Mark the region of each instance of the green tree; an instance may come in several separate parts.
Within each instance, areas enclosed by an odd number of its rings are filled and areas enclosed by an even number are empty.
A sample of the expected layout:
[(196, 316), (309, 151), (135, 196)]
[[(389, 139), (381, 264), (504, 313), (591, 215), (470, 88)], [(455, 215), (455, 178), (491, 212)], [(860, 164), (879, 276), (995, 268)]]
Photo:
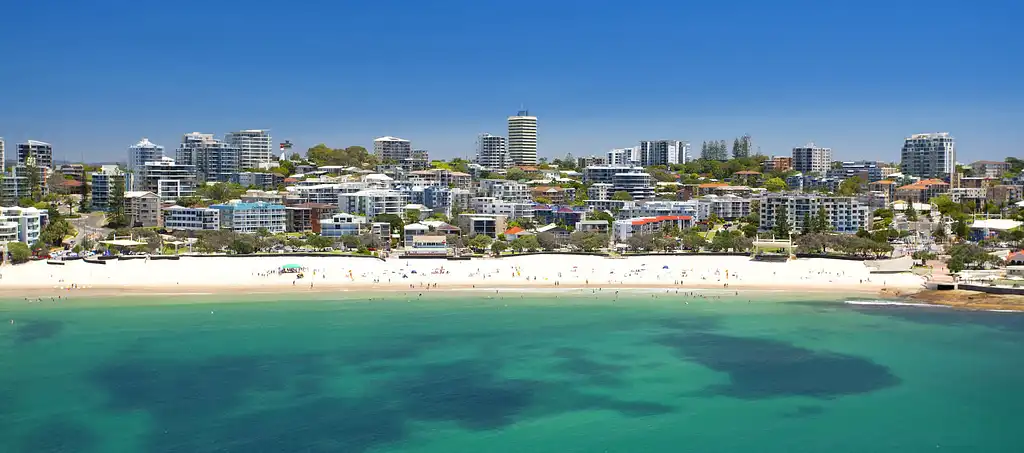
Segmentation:
[(817, 233), (827, 233), (832, 231), (832, 224), (829, 219), (828, 215), (824, 207), (820, 206), (815, 218), (813, 227), (813, 231)]
[(814, 225), (811, 218), (809, 213), (805, 213), (803, 219), (801, 230), (801, 235), (806, 235), (814, 232)]
[(633, 197), (628, 192), (624, 191), (615, 191), (612, 197), (612, 200), (625, 201), (632, 201)]
[(229, 250), (237, 254), (251, 254), (255, 252), (255, 248), (252, 241), (242, 237), (237, 237), (232, 241), (228, 247)]
[(966, 216), (959, 216), (954, 223), (952, 230), (955, 235), (961, 240), (966, 240), (969, 235), (969, 227), (966, 220)]
[(539, 244), (541, 248), (548, 251), (553, 250), (559, 246), (558, 241), (552, 233), (548, 232), (544, 232), (536, 235)]
[(841, 182), (839, 188), (839, 194), (843, 196), (852, 196), (860, 193), (865, 182), (862, 177), (857, 176), (845, 179)]
[(769, 192), (778, 192), (783, 191), (788, 189), (788, 186), (784, 180), (778, 177), (774, 177), (769, 179), (765, 181), (764, 186)]
[(307, 244), (314, 249), (319, 251), (325, 249), (329, 247), (333, 247), (334, 243), (334, 239), (317, 234), (314, 234), (307, 239)]
[(773, 232), (777, 238), (788, 238), (792, 229), (792, 227), (788, 218), (788, 213), (785, 205), (780, 205), (775, 214), (775, 224), (773, 230)]
[(527, 178), (526, 172), (521, 169), (517, 167), (510, 167), (506, 172), (505, 179), (512, 181), (516, 181), (523, 180)]
[(130, 220), (125, 213), (124, 197), (125, 187), (124, 178), (112, 178), (113, 184), (109, 197), (108, 206), (108, 211), (106, 215), (107, 225), (108, 228), (119, 228), (129, 226)]
[(202, 185), (196, 188), (195, 195), (198, 197), (208, 199), (217, 203), (223, 203), (240, 197), (246, 192), (246, 187), (239, 185), (241, 184), (231, 183), (218, 182), (218, 183)]
[(491, 245), (491, 250), (495, 255), (499, 255), (509, 248), (508, 242), (498, 240), (500, 241), (494, 241)]
[(917, 211), (914, 207), (914, 202), (909, 202), (905, 213), (907, 220), (912, 221), (917, 221), (919, 217)]
[(468, 246), (473, 249), (477, 251), (483, 251), (487, 249), (491, 244), (493, 240), (490, 236), (479, 234), (472, 237), (469, 242)]
[(13, 264), (19, 264), (27, 262), (31, 256), (31, 252), (29, 248), (26, 244), (19, 242), (7, 242), (7, 248)]

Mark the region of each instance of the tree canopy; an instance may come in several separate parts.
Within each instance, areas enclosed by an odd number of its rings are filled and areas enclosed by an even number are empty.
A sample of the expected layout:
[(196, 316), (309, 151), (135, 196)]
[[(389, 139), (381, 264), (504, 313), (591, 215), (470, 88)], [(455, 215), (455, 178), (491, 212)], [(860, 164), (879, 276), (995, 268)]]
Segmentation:
[(306, 159), (310, 162), (318, 166), (349, 166), (354, 167), (375, 166), (380, 163), (378, 157), (370, 153), (363, 146), (351, 146), (344, 148), (331, 148), (322, 143), (308, 149), (306, 153)]

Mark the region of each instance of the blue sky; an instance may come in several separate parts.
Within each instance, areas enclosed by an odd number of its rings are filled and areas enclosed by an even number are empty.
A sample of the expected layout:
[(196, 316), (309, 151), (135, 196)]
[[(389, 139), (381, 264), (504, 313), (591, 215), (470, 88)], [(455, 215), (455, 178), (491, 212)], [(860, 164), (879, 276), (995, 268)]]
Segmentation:
[(950, 131), (957, 139), (959, 161), (1024, 155), (1024, 40), (1017, 30), (1024, 2), (904, 1), (825, 2), (550, 1), (489, 2), (485, 1), (198, 1), (8, 1), (0, 10), (0, 133), (9, 145), (30, 138), (52, 142), (58, 159), (123, 160), (127, 147), (144, 136), (173, 150), (182, 133), (197, 131), (221, 134), (239, 128), (271, 128), (276, 141), (289, 139), (302, 149), (317, 143), (369, 146), (377, 135), (398, 135), (438, 157), (471, 156), (477, 133), (505, 134), (505, 118), (524, 105), (539, 118), (541, 156), (598, 154), (645, 139), (689, 139), (699, 151), (700, 142), (750, 133), (763, 154), (788, 154), (793, 146), (811, 141), (833, 148), (836, 158), (897, 160), (903, 136), (919, 132)]

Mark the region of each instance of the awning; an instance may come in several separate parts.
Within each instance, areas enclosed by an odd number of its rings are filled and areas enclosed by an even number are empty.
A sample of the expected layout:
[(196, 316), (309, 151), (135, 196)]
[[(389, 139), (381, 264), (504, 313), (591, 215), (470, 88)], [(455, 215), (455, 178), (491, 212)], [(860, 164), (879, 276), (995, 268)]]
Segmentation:
[(122, 240), (117, 240), (101, 241), (100, 243), (105, 245), (122, 246), (128, 247), (135, 246), (146, 245), (146, 243), (132, 240), (128, 240), (120, 239)]

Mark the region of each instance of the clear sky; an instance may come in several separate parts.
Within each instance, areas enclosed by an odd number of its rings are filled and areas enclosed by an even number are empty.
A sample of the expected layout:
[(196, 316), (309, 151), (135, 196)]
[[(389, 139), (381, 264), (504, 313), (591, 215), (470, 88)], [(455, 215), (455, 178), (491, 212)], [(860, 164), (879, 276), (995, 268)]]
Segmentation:
[(478, 133), (506, 134), (505, 118), (524, 105), (538, 118), (541, 156), (600, 154), (645, 139), (671, 138), (691, 141), (698, 152), (701, 140), (731, 139), (748, 132), (763, 154), (789, 154), (792, 147), (810, 141), (833, 148), (836, 159), (898, 160), (903, 137), (917, 132), (950, 131), (957, 139), (959, 161), (1024, 155), (1024, 40), (1019, 29), (1024, 2), (943, 0), (921, 1), (517, 1), (455, 0), (433, 1), (238, 1), (41, 0), (6, 2), (0, 10), (0, 130), (9, 146), (29, 138), (53, 142), (57, 159), (124, 160), (127, 147), (144, 135), (172, 150), (186, 131), (222, 134), (235, 129), (271, 128), (275, 141), (291, 139), (300, 150), (322, 141), (332, 146), (371, 145), (373, 137), (391, 135), (407, 138), (436, 157), (470, 156)]

